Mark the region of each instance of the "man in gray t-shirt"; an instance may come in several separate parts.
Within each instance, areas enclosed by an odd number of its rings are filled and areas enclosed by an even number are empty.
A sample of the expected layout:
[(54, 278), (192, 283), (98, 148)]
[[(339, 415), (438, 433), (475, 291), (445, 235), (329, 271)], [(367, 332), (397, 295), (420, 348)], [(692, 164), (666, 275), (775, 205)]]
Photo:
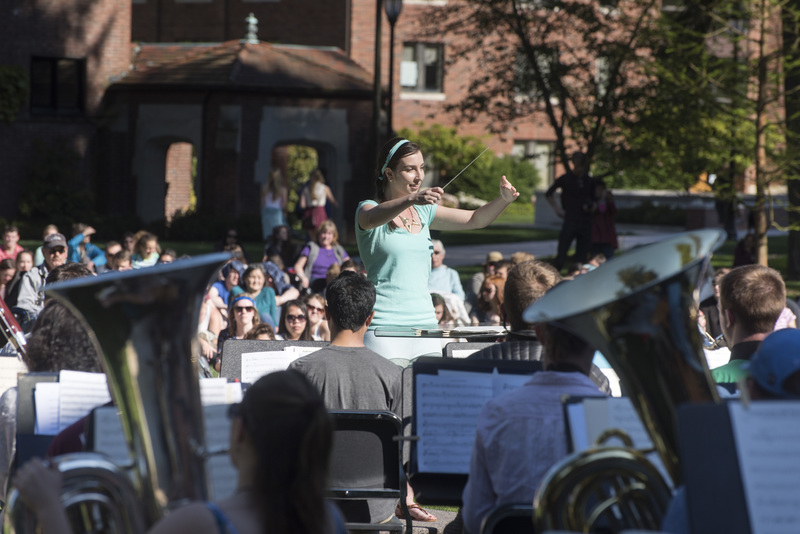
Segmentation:
[[(401, 368), (363, 345), (363, 338), (373, 318), (376, 295), (374, 285), (361, 274), (345, 271), (330, 284), (326, 291), (327, 304), (326, 309), (332, 341), (329, 346), (294, 361), (289, 367), (304, 374), (322, 395), (326, 406), (329, 410), (345, 409), (393, 411), (400, 406)], [(369, 518), (356, 518), (357, 512), (349, 509), (347, 502), (339, 503), (349, 521), (381, 521), (391, 517), (396, 503), (383, 500), (369, 500)], [(436, 518), (414, 505), (412, 515), (415, 520), (430, 521)]]

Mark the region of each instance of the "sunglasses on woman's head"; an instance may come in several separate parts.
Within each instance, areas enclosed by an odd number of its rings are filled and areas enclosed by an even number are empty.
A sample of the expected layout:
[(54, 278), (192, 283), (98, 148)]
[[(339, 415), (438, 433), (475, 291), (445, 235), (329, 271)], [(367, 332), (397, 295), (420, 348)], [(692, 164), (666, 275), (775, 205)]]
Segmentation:
[(296, 322), (294, 321), (302, 322), (306, 321), (306, 316), (304, 315), (286, 315), (286, 320), (290, 322)]
[(233, 309), (237, 312), (243, 313), (244, 311), (248, 311), (252, 312), (255, 308), (252, 306), (238, 306)]
[(324, 308), (318, 307), (311, 305), (307, 305), (307, 306), (310, 311), (314, 311), (319, 313), (323, 313), (324, 312)]

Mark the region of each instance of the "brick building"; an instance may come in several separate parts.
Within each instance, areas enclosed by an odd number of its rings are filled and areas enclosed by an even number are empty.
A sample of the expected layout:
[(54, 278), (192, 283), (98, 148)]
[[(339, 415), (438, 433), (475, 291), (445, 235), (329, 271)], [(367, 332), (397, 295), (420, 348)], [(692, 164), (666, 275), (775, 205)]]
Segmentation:
[[(193, 191), (199, 205), (217, 214), (234, 216), (258, 212), (258, 187), (272, 165), (280, 165), (279, 150), (289, 144), (304, 144), (316, 148), (335, 194), (343, 200), (344, 209), (335, 218), (350, 225), (350, 213), (371, 188), (374, 155), (369, 149), (374, 64), (376, 0), (12, 0), (0, 7), (0, 32), (9, 37), (0, 42), (0, 64), (23, 65), (31, 81), (30, 99), (12, 124), (0, 123), (0, 155), (4, 162), (4, 193), (0, 198), (0, 214), (8, 219), (17, 216), (17, 199), (24, 185), (30, 162), (38, 157), (37, 140), (45, 147), (63, 139), (79, 156), (78, 171), (85, 187), (95, 191), (100, 212), (137, 215), (146, 221), (159, 220), (187, 207)], [(465, 57), (450, 63), (448, 37), (424, 38), (415, 33), (431, 7), (446, 0), (406, 0), (396, 29), (393, 101), (394, 128), (412, 127), (417, 120), (456, 126), (461, 134), (485, 135), (486, 122), (461, 124), (443, 108), (464, 97), (463, 73), (479, 67)], [(538, 155), (534, 162), (545, 177), (553, 177), (552, 136), (546, 121), (535, 118), (487, 140), (495, 152)], [(381, 59), (384, 92), (389, 78), (389, 27), (383, 15)], [(243, 44), (246, 16), (252, 12), (258, 21), (258, 43)], [(197, 180), (190, 188), (192, 160), (196, 158)]]

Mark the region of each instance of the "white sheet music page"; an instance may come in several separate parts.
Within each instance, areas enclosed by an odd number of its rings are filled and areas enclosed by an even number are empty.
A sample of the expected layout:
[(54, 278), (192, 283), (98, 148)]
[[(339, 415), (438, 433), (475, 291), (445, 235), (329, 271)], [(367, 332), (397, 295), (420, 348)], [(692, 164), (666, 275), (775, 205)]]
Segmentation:
[(59, 376), (60, 391), (59, 406), (59, 432), (88, 414), (92, 409), (112, 401), (107, 386), (106, 374), (100, 373), (90, 373), (74, 371), (60, 371)]
[(203, 406), (211, 405), (226, 404), (228, 403), (227, 387), (227, 378), (204, 378), (199, 381), (200, 386), (201, 402)]
[(417, 434), (421, 438), (417, 444), (417, 462), (419, 472), (468, 474), (471, 454), (475, 436), (478, 416), (483, 405), (493, 397), (492, 375), (488, 373), (462, 373), (441, 376), (437, 375), (421, 374), (417, 375), (415, 384)]
[(492, 374), (492, 378), (493, 396), (497, 396), (516, 389), (520, 387), (530, 380), (532, 373), (528, 374), (501, 373), (495, 368)]
[(243, 353), (241, 364), (241, 382), (253, 384), (260, 378), (265, 375), (275, 371), (286, 370), (292, 362), (302, 356), (302, 354), (294, 351), (264, 351), (266, 352)]
[(752, 534), (797, 534), (800, 530), (800, 459), (799, 451), (800, 436), (800, 401), (761, 401), (750, 403), (747, 408), (738, 402), (730, 402), (728, 405)]
[(35, 427), (35, 434), (44, 435), (56, 435), (59, 430), (58, 420), (59, 412), (59, 398), (60, 384), (56, 382), (40, 382), (35, 384), (34, 395), (34, 402), (36, 418)]
[(18, 382), (18, 374), (27, 372), (27, 366), (23, 361), (16, 357), (0, 357), (0, 395), (8, 389), (12, 387), (16, 387)]
[[(235, 494), (238, 480), (238, 474), (232, 463), (228, 453), (210, 455), (206, 461), (207, 474), (210, 482), (210, 499), (217, 500), (228, 497)], [(204, 406), (205, 432), (206, 446), (209, 451), (216, 451), (228, 448), (231, 422), (227, 417), (228, 406), (224, 405)]]

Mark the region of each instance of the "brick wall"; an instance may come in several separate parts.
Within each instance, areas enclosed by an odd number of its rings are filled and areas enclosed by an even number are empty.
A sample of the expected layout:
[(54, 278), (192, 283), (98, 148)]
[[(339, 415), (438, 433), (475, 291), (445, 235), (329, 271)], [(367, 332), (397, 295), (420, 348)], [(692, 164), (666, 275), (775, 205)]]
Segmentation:
[(258, 35), (260, 40), (272, 42), (321, 46), (334, 46), (345, 49), (347, 28), (346, 11), (346, 0), (281, 0), (269, 2), (248, 2), (240, 0), (213, 0), (209, 2), (177, 2), (173, 0), (144, 0), (133, 5), (132, 36), (134, 41), (151, 42), (178, 42), (182, 41), (217, 42), (244, 38), (247, 30), (246, 18), (251, 11), (258, 20)]
[(17, 64), (28, 70), (33, 56), (43, 57), (84, 59), (86, 71), (85, 86), (85, 114), (78, 116), (68, 116), (41, 114), (31, 116), (27, 103), (14, 123), (0, 125), (0, 159), (3, 163), (4, 194), (0, 196), (0, 215), (10, 218), (17, 215), (17, 196), (23, 187), (27, 171), (34, 154), (32, 149), (34, 141), (66, 137), (74, 143), (77, 151), (84, 157), (79, 169), (89, 187), (91, 183), (94, 166), (90, 156), (91, 148), (95, 142), (96, 130), (90, 119), (97, 114), (106, 89), (113, 78), (124, 73), (130, 64), (130, 28), (131, 0), (19, 0), (14, 2), (0, 2), (0, 64)]
[(170, 221), (174, 215), (189, 208), (192, 191), (192, 168), (193, 148), (192, 144), (183, 142), (172, 143), (167, 151), (165, 179), (168, 187), (165, 202), (165, 217)]

